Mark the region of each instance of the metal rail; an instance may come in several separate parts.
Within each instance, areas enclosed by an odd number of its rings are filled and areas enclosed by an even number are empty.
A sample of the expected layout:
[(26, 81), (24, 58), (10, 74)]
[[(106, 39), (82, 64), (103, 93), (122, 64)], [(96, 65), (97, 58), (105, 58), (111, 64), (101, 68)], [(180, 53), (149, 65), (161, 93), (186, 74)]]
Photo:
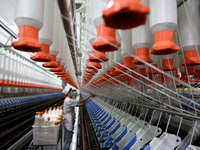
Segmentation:
[(0, 20), (0, 27), (3, 29), (10, 35), (14, 38), (16, 39), (17, 37), (17, 35), (7, 26)]

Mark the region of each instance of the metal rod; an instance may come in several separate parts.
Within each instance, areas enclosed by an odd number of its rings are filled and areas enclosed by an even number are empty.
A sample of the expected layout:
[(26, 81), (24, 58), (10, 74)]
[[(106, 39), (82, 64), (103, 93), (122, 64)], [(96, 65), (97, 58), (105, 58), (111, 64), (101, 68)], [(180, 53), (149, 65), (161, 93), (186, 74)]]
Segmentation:
[(10, 35), (14, 38), (16, 39), (17, 37), (17, 35), (6, 25), (0, 20), (0, 27), (2, 28)]
[(195, 116), (183, 113), (178, 112), (171, 110), (169, 110), (165, 109), (152, 106), (149, 106), (137, 103), (131, 102), (129, 103), (131, 104), (143, 107), (156, 110), (163, 112), (168, 113), (175, 115), (181, 116), (185, 118), (191, 119), (200, 120), (200, 117), (199, 116)]

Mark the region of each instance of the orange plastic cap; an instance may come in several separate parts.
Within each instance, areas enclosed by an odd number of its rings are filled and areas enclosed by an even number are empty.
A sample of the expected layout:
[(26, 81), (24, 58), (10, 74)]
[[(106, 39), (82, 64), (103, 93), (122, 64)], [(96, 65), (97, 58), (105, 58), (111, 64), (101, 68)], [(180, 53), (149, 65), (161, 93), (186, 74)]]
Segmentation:
[[(149, 56), (149, 49), (147, 48), (138, 48), (140, 49), (136, 49), (135, 52), (135, 56), (141, 59), (146, 62), (151, 63), (153, 62)], [(140, 60), (139, 61), (136, 57), (133, 61), (134, 64), (143, 65), (143, 64)]]
[(42, 63), (44, 64), (42, 66), (46, 68), (57, 68), (58, 67), (58, 63), (56, 61), (56, 55), (50, 55), (51, 58), (51, 62)]
[(155, 33), (154, 36), (154, 44), (150, 52), (151, 54), (158, 55), (167, 55), (175, 53), (180, 50), (180, 46), (179, 48), (174, 42), (173, 31), (167, 30), (163, 30), (165, 31), (160, 31)]
[(92, 46), (93, 46), (95, 50), (105, 52), (110, 52), (118, 50), (119, 49), (109, 44), (110, 43), (114, 44), (115, 46), (120, 47), (121, 45), (122, 44), (118, 43), (115, 37), (115, 29), (108, 27), (107, 26), (103, 24), (103, 25), (98, 26), (97, 29), (97, 35), (101, 37), (97, 37), (97, 38), (94, 42)]
[(38, 29), (31, 26), (21, 25), (22, 26), (18, 26), (19, 31), (18, 33), (18, 37), (17, 41), (13, 42), (12, 41), (12, 46), (16, 49), (21, 51), (30, 52), (37, 52), (41, 51), (41, 46), (39, 42), (38, 41), (38, 35), (39, 31)]
[(33, 60), (39, 62), (50, 62), (51, 60), (51, 58), (49, 54), (49, 48), (50, 46), (46, 44), (42, 44), (41, 42), (41, 47), (42, 51), (41, 52), (37, 52), (35, 55), (30, 58)]
[(106, 78), (109, 79), (111, 77), (107, 76), (111, 74), (109, 73), (112, 71), (108, 70), (106, 72)]
[(163, 59), (162, 62), (162, 70), (165, 71), (176, 70), (177, 69), (173, 64), (173, 59)]
[(47, 117), (48, 122), (50, 119), (50, 117)]
[(92, 68), (94, 69), (86, 69), (86, 72), (89, 73), (94, 73), (94, 74), (99, 72), (97, 71), (99, 70)]
[(108, 61), (108, 57), (107, 59), (106, 56), (105, 52), (99, 52), (101, 51), (97, 52), (93, 50), (92, 49), (92, 53), (89, 57), (89, 61), (94, 62), (107, 62)]
[(195, 73), (196, 71), (195, 77), (200, 77), (200, 70), (195, 70)]
[(194, 67), (195, 66), (186, 66), (187, 68), (188, 75), (196, 75), (196, 73)]
[(147, 76), (146, 69), (147, 68), (139, 68), (139, 73), (142, 75), (146, 77)]
[(110, 75), (113, 77), (116, 76), (120, 75), (115, 72), (115, 68), (113, 67), (111, 67)]
[(40, 115), (40, 112), (36, 112), (36, 115)]
[(67, 73), (64, 71), (60, 72), (54, 72), (54, 74), (59, 75), (65, 75)]
[[(123, 65), (130, 69), (136, 69), (137, 67), (131, 62), (135, 59), (132, 57), (124, 57), (124, 64)], [(126, 68), (123, 69), (128, 70)]]
[(200, 63), (198, 55), (197, 50), (189, 50), (191, 51), (186, 51), (184, 52), (184, 56), (185, 60), (183, 60), (183, 62), (181, 64), (182, 66), (186, 64), (186, 65), (190, 65), (195, 66), (196, 65), (200, 65)]
[(56, 72), (62, 72), (62, 69), (60, 67), (60, 62), (58, 61), (57, 60), (58, 66), (57, 68), (51, 68), (47, 71)]
[(108, 7), (107, 9), (103, 10), (103, 18), (106, 25), (116, 29), (130, 29), (136, 27), (140, 25), (145, 24), (146, 19), (146, 15), (149, 14), (149, 8), (141, 4), (140, 0), (110, 0), (107, 7)]
[[(115, 74), (116, 73), (117, 74), (121, 74), (125, 71), (124, 67), (118, 64), (116, 64)], [(122, 71), (123, 71), (123, 72), (122, 73)]]
[(102, 68), (101, 64), (98, 62), (89, 62), (89, 63), (86, 67), (89, 69), (96, 69), (94, 68), (101, 69)]

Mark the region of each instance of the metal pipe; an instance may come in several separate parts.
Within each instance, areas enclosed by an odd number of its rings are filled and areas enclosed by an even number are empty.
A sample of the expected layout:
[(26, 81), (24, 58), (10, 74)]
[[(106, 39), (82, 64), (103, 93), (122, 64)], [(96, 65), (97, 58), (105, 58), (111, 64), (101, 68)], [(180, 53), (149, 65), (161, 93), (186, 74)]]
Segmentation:
[(67, 35), (66, 37), (67, 37), (69, 47), (71, 55), (71, 59), (72, 58), (75, 70), (75, 74), (77, 71), (77, 65), (75, 57), (76, 58), (74, 47), (73, 37), (71, 27), (70, 17), (68, 9), (67, 2), (66, 0), (57, 0), (58, 5), (61, 13), (62, 15), (62, 19), (65, 31)]
[(0, 20), (0, 27), (3, 29), (10, 35), (14, 38), (17, 39), (17, 35), (7, 26)]
[(149, 106), (137, 103), (131, 102), (129, 103), (131, 104), (143, 107), (151, 109), (158, 110), (162, 112), (169, 113), (175, 115), (181, 116), (185, 118), (191, 119), (200, 120), (200, 117), (199, 116), (195, 116), (188, 114), (178, 112), (171, 110), (169, 110), (165, 109), (152, 106)]

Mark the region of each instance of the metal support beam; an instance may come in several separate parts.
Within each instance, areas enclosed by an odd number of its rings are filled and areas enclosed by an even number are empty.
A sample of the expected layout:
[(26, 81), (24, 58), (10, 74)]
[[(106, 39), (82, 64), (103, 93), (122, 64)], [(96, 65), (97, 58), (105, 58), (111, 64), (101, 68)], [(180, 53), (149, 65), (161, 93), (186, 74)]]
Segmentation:
[(17, 35), (7, 26), (0, 20), (0, 27), (4, 30), (10, 35), (14, 38), (16, 39), (17, 37)]

